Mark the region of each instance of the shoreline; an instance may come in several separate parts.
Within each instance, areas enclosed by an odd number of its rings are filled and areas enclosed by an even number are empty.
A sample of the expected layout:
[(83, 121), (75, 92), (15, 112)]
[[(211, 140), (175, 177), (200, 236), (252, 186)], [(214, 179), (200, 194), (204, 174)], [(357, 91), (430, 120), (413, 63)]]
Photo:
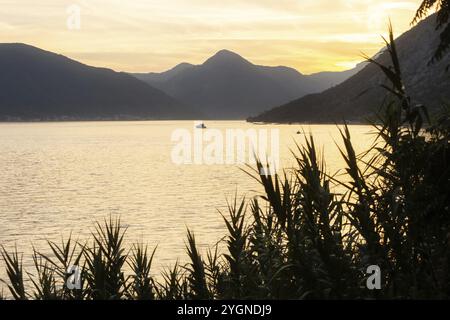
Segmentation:
[(0, 124), (29, 123), (47, 123), (92, 122), (162, 122), (185, 121), (199, 121), (222, 122), (236, 121), (237, 122), (243, 122), (254, 125), (290, 125), (294, 126), (299, 125), (341, 125), (345, 124), (352, 125), (370, 125), (369, 123), (362, 121), (333, 121), (301, 122), (255, 122), (244, 119), (205, 119), (201, 120), (197, 119), (163, 119), (141, 118), (114, 118), (82, 119), (72, 118), (70, 119), (19, 119), (12, 119), (10, 120), (0, 119)]

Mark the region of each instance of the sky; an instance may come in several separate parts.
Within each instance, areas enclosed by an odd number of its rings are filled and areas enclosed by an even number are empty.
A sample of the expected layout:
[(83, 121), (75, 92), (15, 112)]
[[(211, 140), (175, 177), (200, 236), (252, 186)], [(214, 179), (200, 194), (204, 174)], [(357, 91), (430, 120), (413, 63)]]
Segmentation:
[(256, 64), (275, 66), (282, 65), (293, 67), (305, 74), (323, 71), (334, 71), (350, 69), (361, 60), (361, 52), (372, 55), (378, 52), (383, 45), (380, 35), (386, 35), (388, 19), (392, 20), (395, 33), (399, 35), (411, 27), (410, 23), (421, 0), (399, 1), (369, 0), (160, 0), (0, 0), (0, 42), (22, 42), (64, 55), (90, 65), (111, 68), (117, 71), (140, 72), (158, 72), (166, 70), (181, 62), (200, 64), (219, 50), (226, 49), (236, 52)]

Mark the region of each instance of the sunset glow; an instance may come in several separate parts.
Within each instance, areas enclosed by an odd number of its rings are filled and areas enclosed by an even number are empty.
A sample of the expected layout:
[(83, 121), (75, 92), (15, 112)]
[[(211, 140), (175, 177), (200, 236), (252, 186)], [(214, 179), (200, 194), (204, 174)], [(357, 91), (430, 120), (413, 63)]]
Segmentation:
[[(91, 65), (107, 67), (117, 70), (135, 72), (164, 71), (181, 62), (199, 64), (217, 51), (225, 48), (236, 52), (255, 63), (267, 65), (285, 65), (294, 67), (305, 74), (327, 70), (345, 70), (362, 60), (360, 53), (375, 54), (382, 46), (380, 34), (385, 34), (387, 21), (391, 17), (397, 35), (409, 29), (411, 20), (421, 1), (345, 0), (246, 0), (230, 0), (226, 1), (208, 0), (173, 0), (159, 1), (137, 0), (133, 1), (103, 0), (70, 1), (52, 0), (34, 1), (28, 0), (0, 0), (0, 42), (22, 42), (62, 54)], [(68, 28), (67, 23), (70, 13), (69, 7), (76, 5), (80, 10), (80, 29)]]

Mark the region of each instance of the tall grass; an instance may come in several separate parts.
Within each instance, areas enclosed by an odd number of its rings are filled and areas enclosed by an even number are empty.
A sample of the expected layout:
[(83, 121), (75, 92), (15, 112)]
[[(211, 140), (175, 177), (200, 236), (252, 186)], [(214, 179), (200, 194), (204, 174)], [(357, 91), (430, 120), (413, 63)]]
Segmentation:
[(156, 247), (149, 256), (148, 247), (142, 244), (138, 244), (133, 246), (132, 250), (132, 254), (130, 259), (128, 263), (134, 273), (131, 276), (132, 281), (131, 282), (130, 289), (128, 293), (128, 297), (134, 298), (141, 300), (155, 300), (155, 288), (154, 280), (150, 273), (153, 260), (156, 251)]
[[(405, 298), (422, 299), (450, 297), (450, 116), (448, 109), (431, 121), (425, 106), (413, 104), (403, 83), (393, 35), (390, 27), (390, 38), (385, 42), (393, 64), (387, 67), (371, 59), (388, 78), (392, 86), (385, 86), (388, 96), (373, 125), (377, 135), (372, 148), (358, 155), (353, 146), (349, 128), (345, 124), (340, 130), (342, 145), (339, 149), (345, 164), (343, 176), (328, 174), (323, 156), (319, 151), (311, 135), (294, 152), (297, 163), (294, 171), (280, 175), (267, 175), (260, 161), (250, 174), (264, 187), (264, 194), (249, 201), (236, 199), (228, 204), (228, 213), (223, 215), (227, 234), (223, 239), (225, 252), (219, 252), (217, 246), (204, 253), (199, 250), (194, 234), (188, 230), (186, 248), (190, 262), (185, 265), (176, 264), (157, 277), (151, 273), (154, 253), (141, 243), (128, 250), (123, 246), (126, 232), (119, 219), (111, 218), (97, 225), (91, 240), (83, 244), (70, 238), (60, 245), (49, 241), (50, 255), (34, 251), (35, 274), (26, 273), (31, 281), (32, 287), (27, 289), (20, 254), (16, 251), (9, 253), (3, 248), (1, 253), (6, 264), (7, 283), (10, 295), (14, 299), (209, 299), (342, 299)], [(81, 289), (69, 291), (64, 285), (68, 278), (67, 269), (74, 264), (83, 267)], [(366, 287), (367, 267), (375, 264), (381, 268), (382, 290), (370, 290)], [(126, 276), (126, 265), (130, 271)]]
[(14, 299), (19, 300), (27, 300), (27, 295), (25, 291), (22, 263), (22, 257), (19, 258), (19, 255), (16, 247), (14, 252), (8, 253), (3, 246), (1, 251), (2, 257), (6, 264), (6, 271), (9, 281), (9, 283), (2, 279), (2, 282), (6, 283), (11, 294)]

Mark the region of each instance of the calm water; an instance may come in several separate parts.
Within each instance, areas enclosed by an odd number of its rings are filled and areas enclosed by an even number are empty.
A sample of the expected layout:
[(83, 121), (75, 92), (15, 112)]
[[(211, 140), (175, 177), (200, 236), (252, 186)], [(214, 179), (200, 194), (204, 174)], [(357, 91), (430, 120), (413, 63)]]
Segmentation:
[[(192, 121), (157, 122), (76, 122), (54, 123), (0, 123), (0, 244), (8, 248), (18, 247), (24, 254), (24, 264), (30, 266), (32, 245), (48, 253), (45, 240), (60, 240), (63, 235), (66, 239), (70, 233), (81, 239), (87, 238), (93, 227), (94, 222), (115, 215), (120, 215), (128, 230), (128, 241), (143, 241), (152, 247), (159, 245), (154, 264), (157, 269), (185, 259), (184, 246), (186, 226), (195, 231), (199, 244), (203, 247), (215, 244), (226, 232), (218, 210), (225, 211), (227, 199), (231, 199), (235, 193), (251, 197), (260, 191), (259, 185), (236, 165), (176, 165), (171, 160), (171, 151), (176, 143), (170, 141), (173, 130), (184, 128), (194, 131)], [(243, 122), (222, 121), (205, 123), (210, 127), (218, 129), (275, 128), (280, 129), (281, 165), (286, 168), (292, 166), (292, 157), (288, 148), (294, 147), (294, 140), (302, 144), (303, 136), (295, 133), (302, 127), (292, 125), (254, 125)], [(329, 171), (334, 172), (343, 165), (334, 141), (340, 141), (337, 128), (333, 125), (310, 125), (302, 128), (314, 134), (317, 145), (324, 148)], [(356, 149), (361, 151), (370, 144), (373, 138), (370, 126), (350, 126)], [(4, 265), (0, 260), (2, 270)]]

